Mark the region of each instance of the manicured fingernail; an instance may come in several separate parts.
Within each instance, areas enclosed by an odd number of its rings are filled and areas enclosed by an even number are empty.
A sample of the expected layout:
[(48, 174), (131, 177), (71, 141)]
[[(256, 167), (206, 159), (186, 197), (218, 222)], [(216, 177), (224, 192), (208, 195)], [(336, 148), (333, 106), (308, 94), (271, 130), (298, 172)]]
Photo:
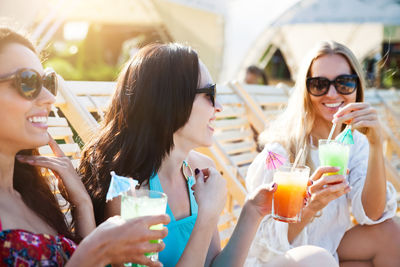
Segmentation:
[(308, 197), (311, 197), (311, 193), (309, 192), (307, 192)]
[(310, 185), (313, 185), (313, 181), (311, 179), (310, 181)]
[(351, 170), (347, 169), (346, 174), (348, 175), (350, 171)]
[(197, 167), (195, 170), (195, 175), (199, 174), (200, 171)]

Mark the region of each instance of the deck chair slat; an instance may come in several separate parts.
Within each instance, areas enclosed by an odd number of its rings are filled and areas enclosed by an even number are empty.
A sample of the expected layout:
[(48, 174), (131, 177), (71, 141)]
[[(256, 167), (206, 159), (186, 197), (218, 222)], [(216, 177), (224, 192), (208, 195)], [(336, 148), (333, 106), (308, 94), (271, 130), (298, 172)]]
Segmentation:
[(228, 213), (230, 212), (225, 211), (220, 215), (218, 223), (218, 227), (223, 226), (221, 227), (222, 229), (224, 224), (225, 225), (227, 223), (231, 222), (233, 218), (232, 214)]
[[(60, 147), (63, 152), (68, 156), (70, 156), (76, 153), (80, 153), (80, 149), (78, 145), (75, 143), (71, 143), (73, 144), (59, 144)], [(42, 155), (49, 156), (53, 155), (51, 148), (47, 145), (39, 148), (39, 153)]]
[(66, 118), (60, 117), (48, 117), (48, 121), (47, 123), (49, 127), (54, 127), (52, 126), (60, 127), (58, 126), (68, 127), (68, 120), (67, 122)]
[(50, 127), (49, 126), (48, 131), (53, 138), (56, 139), (63, 139), (66, 137), (72, 137), (73, 135), (72, 130), (68, 127)]
[(287, 98), (288, 93), (285, 89), (276, 87), (275, 86), (255, 85), (246, 84), (242, 84), (242, 85), (249, 94), (254, 95), (259, 95), (278, 96), (286, 96)]
[(56, 106), (61, 106), (66, 104), (66, 102), (63, 96), (61, 95), (63, 94), (58, 93), (56, 97), (55, 107)]
[(232, 161), (237, 165), (240, 165), (247, 164), (251, 163), (258, 154), (257, 152), (251, 152), (249, 153), (245, 153), (232, 156), (230, 156)]
[(244, 177), (246, 177), (248, 169), (250, 165), (250, 164), (243, 166), (238, 168), (239, 173)]
[(217, 113), (216, 114), (217, 119), (223, 118), (238, 117), (244, 117), (245, 115), (246, 110), (245, 109), (243, 106), (224, 106), (222, 111)]
[(116, 86), (116, 82), (103, 82), (89, 81), (91, 82), (83, 81), (68, 81), (67, 83), (68, 87), (74, 94), (78, 96), (85, 95), (89, 94), (94, 96), (98, 95), (103, 96), (110, 96), (113, 92), (114, 91)]
[[(106, 96), (94, 96), (90, 99), (86, 96), (79, 96), (77, 97), (82, 106), (83, 105), (89, 112), (96, 112), (98, 111), (97, 107), (103, 111), (105, 111), (109, 105), (110, 97)], [(95, 103), (95, 104), (91, 101), (93, 100)]]
[(247, 126), (248, 126), (248, 121), (244, 118), (237, 118), (235, 119), (230, 119), (220, 120), (216, 120), (214, 124), (217, 129), (223, 130), (235, 128), (241, 128)]
[(242, 141), (244, 142), (228, 143), (224, 144), (224, 148), (227, 152), (230, 156), (230, 154), (234, 154), (246, 152), (255, 151), (256, 149), (256, 145), (254, 141)]
[(287, 104), (288, 98), (287, 96), (281, 96), (259, 95), (254, 95), (253, 98), (259, 105), (264, 106), (274, 106), (278, 108)]
[(243, 131), (227, 131), (220, 133), (216, 134), (215, 137), (218, 141), (223, 142), (229, 142), (243, 140), (250, 138), (251, 138), (252, 134), (251, 130), (245, 130)]
[(227, 85), (223, 84), (225, 85), (217, 84), (216, 88), (217, 92), (217, 96), (219, 95), (234, 94), (234, 93), (231, 88)]
[(230, 95), (221, 96), (217, 96), (217, 100), (218, 100), (220, 104), (225, 105), (229, 105), (241, 103), (241, 102), (240, 98), (236, 95), (232, 94), (228, 94)]

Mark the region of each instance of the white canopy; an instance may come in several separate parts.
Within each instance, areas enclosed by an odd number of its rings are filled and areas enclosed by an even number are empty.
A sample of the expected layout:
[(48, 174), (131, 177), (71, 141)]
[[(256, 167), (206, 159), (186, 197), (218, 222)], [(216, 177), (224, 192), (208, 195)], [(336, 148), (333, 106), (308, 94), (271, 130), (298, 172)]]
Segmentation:
[(400, 25), (400, 3), (396, 0), (282, 0), (278, 1), (272, 0), (111, 0), (1, 0), (0, 5), (0, 17), (11, 17), (26, 25), (38, 20), (52, 25), (43, 26), (41, 30), (49, 29), (50, 33), (47, 38), (66, 20), (102, 22), (131, 25), (135, 27), (149, 27), (159, 31), (161, 37), (164, 31), (175, 41), (189, 44), (196, 49), (216, 80), (223, 81), (241, 78), (244, 69), (251, 64), (264, 64), (268, 62), (258, 62), (270, 44), (280, 49), (292, 73), (295, 73), (303, 55), (316, 41), (323, 39), (334, 39), (349, 46), (360, 59), (370, 54), (379, 53), (382, 42), (385, 38), (400, 39), (400, 31), (396, 32), (398, 28), (394, 27), (394, 34), (387, 34), (383, 25)]
[[(321, 40), (335, 40), (349, 46), (361, 61), (364, 57), (381, 53), (382, 41), (400, 41), (400, 27), (387, 27), (391, 25), (400, 25), (400, 3), (395, 0), (320, 0), (303, 0), (296, 3), (282, 12), (278, 18), (264, 27), (257, 36), (252, 35), (251, 49), (247, 49), (243, 57), (228, 65), (235, 66), (235, 70), (228, 67), (224, 69), (226, 73), (222, 79), (230, 79), (236, 76), (242, 76), (246, 67), (251, 64), (258, 63), (270, 44), (280, 49), (294, 78), (303, 57), (314, 44)], [(263, 66), (267, 63), (268, 55), (266, 61), (259, 63)]]

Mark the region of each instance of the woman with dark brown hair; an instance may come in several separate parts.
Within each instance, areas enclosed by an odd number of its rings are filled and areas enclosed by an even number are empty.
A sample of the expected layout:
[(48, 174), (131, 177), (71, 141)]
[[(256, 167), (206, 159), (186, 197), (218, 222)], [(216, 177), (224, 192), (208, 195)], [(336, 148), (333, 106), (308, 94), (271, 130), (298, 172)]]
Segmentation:
[[(127, 221), (115, 217), (102, 224), (96, 229), (91, 201), (80, 179), (73, 168), (71, 162), (62, 152), (55, 141), (47, 134), (47, 118), (55, 99), (58, 78), (54, 72), (45, 72), (31, 42), (23, 36), (8, 28), (0, 27), (0, 140), (0, 266), (84, 266), (105, 265), (111, 262), (136, 262), (153, 266), (160, 266), (159, 262), (152, 262), (143, 255), (144, 252), (158, 251), (163, 248), (163, 244), (150, 244), (149, 240), (163, 238), (168, 230), (156, 231), (148, 230), (149, 226), (158, 223), (168, 223), (168, 216), (148, 217)], [(59, 179), (59, 183), (66, 192), (65, 198), (74, 206), (73, 215), (76, 225), (68, 225), (55, 197), (50, 190), (49, 179), (42, 171), (41, 167), (52, 169)], [(39, 157), (37, 148), (48, 143), (57, 157)], [(75, 241), (83, 240), (77, 248)]]
[[(80, 170), (85, 185), (93, 201), (96, 218), (96, 222), (100, 223), (110, 216), (120, 213), (120, 200), (116, 199), (106, 204), (105, 199), (110, 182), (110, 171), (137, 179), (142, 187), (165, 192), (168, 197), (167, 213), (171, 218), (168, 237), (164, 239), (167, 248), (159, 254), (160, 261), (166, 266), (242, 266), (255, 233), (262, 218), (271, 211), (271, 197), (276, 185), (263, 185), (249, 195), (244, 205), (236, 227), (226, 247), (221, 252), (217, 223), (226, 199), (226, 189), (225, 182), (216, 169), (213, 160), (193, 150), (198, 147), (212, 145), (216, 113), (221, 111), (222, 107), (216, 98), (216, 87), (206, 67), (199, 59), (196, 52), (192, 48), (176, 44), (152, 44), (141, 49), (127, 65), (120, 75), (116, 89), (104, 121), (98, 134), (84, 149)], [(309, 247), (309, 254), (304, 257), (299, 252), (294, 264), (304, 260), (313, 265), (310, 260), (322, 260), (327, 267), (332, 260), (326, 252)], [(275, 266), (288, 266), (290, 260), (283, 257)]]

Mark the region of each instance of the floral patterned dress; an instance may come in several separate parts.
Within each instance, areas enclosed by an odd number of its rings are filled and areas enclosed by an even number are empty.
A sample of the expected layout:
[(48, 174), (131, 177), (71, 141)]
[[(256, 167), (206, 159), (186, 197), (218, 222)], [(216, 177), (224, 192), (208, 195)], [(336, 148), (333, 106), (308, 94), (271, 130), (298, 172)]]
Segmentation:
[(64, 266), (72, 255), (76, 248), (76, 244), (70, 240), (61, 235), (53, 236), (45, 234), (37, 234), (27, 231), (18, 229), (2, 230), (0, 221), (0, 266), (16, 266), (20, 267), (31, 266)]

